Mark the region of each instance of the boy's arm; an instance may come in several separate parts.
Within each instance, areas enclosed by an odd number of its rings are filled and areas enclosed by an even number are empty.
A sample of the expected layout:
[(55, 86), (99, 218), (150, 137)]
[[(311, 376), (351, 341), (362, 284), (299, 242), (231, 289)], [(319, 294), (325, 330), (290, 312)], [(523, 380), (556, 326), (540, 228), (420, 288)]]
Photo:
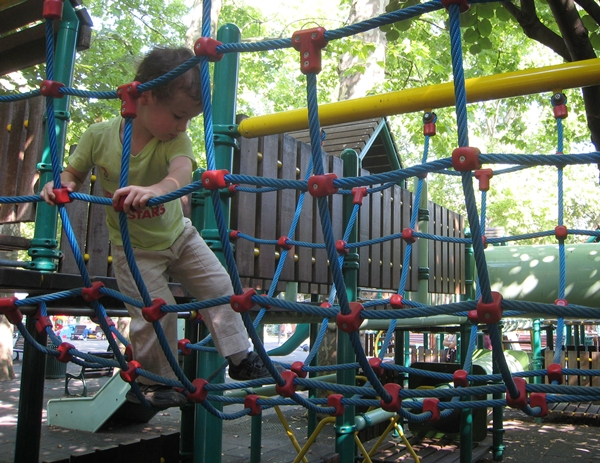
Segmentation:
[(190, 158), (183, 156), (173, 158), (169, 166), (169, 171), (166, 177), (158, 183), (145, 187), (132, 185), (116, 190), (113, 195), (113, 205), (117, 205), (121, 197), (125, 197), (123, 208), (124, 212), (128, 213), (134, 210), (139, 210), (145, 208), (147, 203), (151, 198), (165, 195), (178, 189), (190, 183), (192, 174), (192, 162)]
[[(66, 188), (68, 192), (79, 191), (89, 172), (82, 172), (77, 170), (70, 166), (67, 166), (65, 170), (61, 174), (61, 181), (62, 187)], [(54, 201), (56, 197), (53, 191), (54, 187), (54, 182), (50, 180), (43, 188), (40, 193), (40, 195), (45, 202), (52, 206), (55, 205)]]

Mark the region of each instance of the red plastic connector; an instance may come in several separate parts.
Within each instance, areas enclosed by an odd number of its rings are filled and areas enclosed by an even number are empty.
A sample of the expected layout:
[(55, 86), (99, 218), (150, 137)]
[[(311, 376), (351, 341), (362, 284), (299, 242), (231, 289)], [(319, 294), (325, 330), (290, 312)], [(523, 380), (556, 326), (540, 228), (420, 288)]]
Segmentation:
[(503, 298), (501, 294), (497, 292), (492, 292), (492, 302), (488, 303), (483, 303), (481, 299), (477, 303), (477, 309), (478, 318), (480, 323), (494, 324), (500, 321), (502, 317), (502, 302)]
[(555, 119), (563, 119), (567, 117), (568, 115), (568, 109), (566, 105), (562, 104), (563, 105), (558, 105), (553, 107), (553, 112)]
[(60, 88), (64, 87), (64, 83), (48, 80), (43, 80), (40, 87), (40, 92), (43, 96), (50, 97), (58, 98), (62, 98), (65, 96), (60, 92)]
[(474, 147), (460, 147), (453, 150), (452, 157), (452, 165), (456, 171), (471, 171), (481, 169), (481, 164), (479, 160), (480, 150)]
[(137, 361), (131, 360), (127, 362), (128, 368), (119, 372), (121, 378), (126, 382), (130, 383), (134, 381), (139, 375), (137, 370), (142, 368), (141, 364)]
[(382, 399), (380, 399), (380, 404), (382, 409), (389, 412), (399, 412), (401, 408), (402, 400), (400, 394), (402, 387), (401, 385), (394, 383), (388, 383), (383, 385), (384, 389), (391, 395), (392, 399), (391, 401), (387, 403)]
[(250, 394), (244, 398), (244, 408), (250, 409), (249, 416), (255, 416), (259, 415), (262, 411), (262, 406), (257, 403), (260, 398), (260, 396), (256, 394)]
[(442, 4), (444, 8), (448, 9), (450, 5), (455, 5), (453, 4), (459, 5), (460, 11), (460, 13), (464, 13), (469, 10), (470, 6), (468, 2), (468, 0), (442, 0)]
[(423, 132), (424, 136), (435, 136), (436, 134), (436, 124), (433, 122), (428, 122), (430, 123), (425, 123), (423, 127)]
[(393, 309), (400, 309), (404, 308), (403, 301), (403, 296), (399, 294), (393, 294), (390, 298), (390, 304)]
[(334, 185), (334, 181), (338, 178), (336, 174), (332, 173), (320, 175), (314, 175), (309, 178), (308, 183), (308, 191), (311, 196), (316, 197), (322, 197), (331, 195), (337, 193), (338, 189)]
[(227, 189), (228, 189), (228, 191), (232, 196), (237, 193), (239, 185), (235, 184), (231, 184), (233, 185), (229, 185)]
[(288, 250), (288, 251), (292, 250), (294, 246), (291, 244), (290, 244), (286, 242), (290, 239), (289, 238), (288, 236), (281, 236), (278, 240), (278, 245), (281, 249)]
[(208, 190), (215, 190), (228, 187), (228, 183), (224, 177), (229, 174), (229, 171), (225, 169), (219, 170), (210, 170), (203, 172), (201, 179), (203, 187)]
[(54, 188), (52, 192), (56, 195), (54, 200), (55, 204), (67, 204), (72, 202), (73, 201), (71, 197), (69, 196), (69, 192), (67, 188), (64, 187), (60, 188)]
[(133, 353), (132, 346), (133, 345), (129, 344), (125, 347), (124, 354), (124, 356), (126, 360), (130, 361), (133, 360)]
[(103, 282), (97, 281), (92, 283), (91, 287), (82, 288), (82, 297), (85, 301), (90, 302), (99, 300), (103, 295), (100, 290), (105, 286)]
[(57, 360), (63, 363), (68, 363), (72, 358), (72, 354), (68, 351), (75, 348), (72, 344), (64, 342), (60, 344), (59, 344), (57, 348), (58, 353), (59, 351), (59, 357), (58, 355)]
[(312, 73), (317, 74), (322, 70), (321, 55), (321, 50), (326, 46), (328, 42), (325, 38), (325, 28), (321, 27), (297, 31), (292, 36), (292, 46), (300, 53), (301, 73), (306, 74)]
[(566, 227), (567, 226), (561, 225), (555, 227), (555, 236), (557, 240), (564, 240), (566, 239), (568, 235), (568, 231)]
[(541, 409), (540, 414), (536, 417), (544, 417), (548, 415), (548, 406), (545, 393), (535, 392), (530, 394), (530, 399), (529, 401), (530, 407), (540, 407)]
[(303, 370), (304, 364), (302, 361), (296, 361), (294, 362), (293, 362), (290, 369), (293, 372), (299, 377), (302, 378), (306, 378), (308, 372)]
[(189, 343), (190, 345), (190, 340), (185, 338), (178, 341), (178, 350), (182, 352), (180, 353), (185, 356), (191, 354), (192, 350), (188, 345)]
[(368, 191), (366, 187), (355, 187), (350, 191), (352, 191), (353, 199), (353, 204), (356, 205), (362, 206), (363, 200), (365, 196), (366, 196)]
[(256, 290), (251, 288), (240, 294), (236, 294), (232, 295), (230, 300), (230, 304), (234, 311), (241, 313), (246, 312), (256, 305), (252, 300), (252, 297), (257, 294)]
[(144, 307), (142, 310), (142, 315), (145, 320), (149, 322), (155, 322), (159, 320), (166, 315), (166, 312), (161, 311), (162, 306), (166, 305), (166, 301), (160, 298), (158, 298), (152, 301), (152, 305), (149, 307)]
[(194, 380), (193, 379), (192, 383), (196, 390), (195, 392), (188, 392), (187, 396), (188, 400), (194, 403), (198, 403), (202, 402), (207, 399), (208, 394), (208, 390), (205, 389), (205, 387), (208, 383), (208, 381), (202, 378), (198, 378)]
[(347, 255), (349, 252), (349, 248), (346, 247), (347, 243), (346, 241), (342, 240), (338, 240), (335, 245), (337, 253), (340, 255)]
[(219, 46), (223, 43), (209, 37), (200, 37), (195, 43), (194, 48), (194, 52), (197, 57), (205, 57), (211, 62), (217, 62), (221, 60), (224, 55), (220, 53), (218, 53), (217, 48)]
[(453, 374), (453, 380), (454, 386), (455, 388), (460, 387), (469, 387), (469, 383), (467, 378), (468, 374), (466, 370), (456, 370)]
[(46, 328), (51, 327), (52, 327), (52, 323), (49, 317), (47, 316), (40, 316), (37, 321), (35, 326), (38, 333), (42, 334), (46, 333)]
[(342, 416), (345, 411), (345, 407), (342, 402), (343, 398), (343, 394), (329, 394), (327, 402), (328, 407), (334, 407), (335, 411), (330, 416)]
[(377, 376), (380, 377), (384, 374), (384, 370), (381, 366), (382, 361), (381, 360), (381, 359), (377, 357), (373, 357), (368, 360), (369, 364)]
[(0, 298), (0, 313), (6, 316), (10, 323), (15, 324), (22, 322), (23, 316), (19, 309), (18, 309), (16, 305), (17, 297), (10, 297)]
[(362, 323), (361, 313), (364, 308), (362, 304), (357, 302), (350, 302), (350, 314), (344, 315), (340, 311), (336, 317), (336, 323), (339, 329), (347, 333), (353, 333), (358, 331)]
[(440, 418), (439, 399), (435, 398), (425, 398), (422, 405), (422, 412), (431, 412), (432, 416), (427, 421), (438, 421)]
[(484, 235), (481, 236), (482, 244), (484, 249), (487, 249), (488, 245), (487, 242), (487, 237)]
[(554, 305), (561, 306), (565, 307), (568, 306), (568, 301), (565, 299), (557, 299), (556, 301), (555, 299)]
[(230, 230), (229, 236), (230, 240), (235, 240), (239, 239), (240, 235), (240, 231), (238, 230), (232, 230), (231, 232)]
[(139, 98), (140, 94), (137, 88), (140, 82), (135, 81), (119, 86), (117, 90), (117, 95), (121, 100), (121, 116), (124, 118), (135, 118), (137, 115), (137, 99)]
[(44, 0), (43, 9), (43, 17), (46, 19), (59, 20), (62, 18), (63, 8), (63, 4), (62, 0)]
[[(124, 212), (124, 203), (126, 199), (126, 196), (120, 196), (116, 204), (114, 202), (113, 205), (113, 209), (117, 212)], [(135, 208), (130, 206), (130, 211), (135, 213), (136, 209)]]
[(293, 381), (297, 378), (297, 374), (292, 371), (286, 370), (281, 373), (282, 378), (285, 380), (285, 384), (282, 386), (276, 383), (275, 387), (277, 394), (283, 397), (292, 397), (296, 392), (296, 386)]
[(516, 387), (520, 395), (516, 398), (512, 398), (507, 390), (506, 397), (507, 406), (514, 408), (521, 409), (527, 406), (527, 400), (526, 383), (525, 378), (515, 377), (513, 379)]
[(479, 191), (489, 191), (489, 184), (490, 180), (493, 176), (493, 170), (488, 168), (484, 169), (475, 170), (474, 175), (479, 181)]
[(471, 323), (475, 325), (479, 324), (479, 320), (477, 310), (475, 309), (473, 310), (468, 311), (467, 316), (467, 317)]
[(417, 238), (413, 236), (414, 232), (414, 230), (410, 228), (406, 228), (402, 230), (402, 238), (406, 243), (411, 244), (415, 243)]
[(333, 306), (328, 302), (324, 302), (320, 304), (321, 309), (322, 308), (329, 309)]
[(556, 363), (551, 363), (553, 364), (548, 365), (547, 370), (548, 381), (551, 385), (555, 380), (559, 384), (563, 384), (564, 379), (561, 365)]

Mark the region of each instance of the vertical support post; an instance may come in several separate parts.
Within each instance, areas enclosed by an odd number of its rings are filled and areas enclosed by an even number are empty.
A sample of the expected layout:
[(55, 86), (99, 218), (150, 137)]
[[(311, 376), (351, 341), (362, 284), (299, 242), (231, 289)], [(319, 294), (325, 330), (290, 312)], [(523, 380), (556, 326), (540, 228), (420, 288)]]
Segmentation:
[[(336, 451), (339, 455), (342, 462), (354, 461), (355, 451), (354, 433), (355, 427), (355, 406), (346, 406), (344, 414), (336, 418)], [(342, 270), (347, 291), (348, 301), (357, 301), (359, 260), (358, 251), (354, 248), (349, 251), (345, 258)], [(337, 351), (338, 363), (343, 364), (356, 362), (356, 356), (354, 352), (348, 335), (338, 330)], [(343, 177), (357, 177), (359, 172), (359, 158), (354, 150), (344, 150), (341, 155), (343, 163)], [(355, 378), (356, 372), (352, 370), (337, 371), (337, 383), (344, 385), (355, 385)], [(353, 198), (349, 195), (345, 195), (343, 199), (343, 223), (348, 224), (353, 208)], [(357, 227), (354, 227), (349, 236), (348, 243), (354, 243), (358, 241)], [(346, 396), (350, 398), (351, 394)]]
[[(180, 454), (182, 463), (191, 463), (193, 456), (194, 424), (194, 404), (188, 404), (182, 407), (180, 426)], [(192, 380), (196, 378), (196, 369), (198, 353), (194, 349), (190, 354), (183, 357), (183, 369), (184, 373), (188, 379)], [(194, 343), (198, 341), (198, 323), (194, 320), (187, 319), (185, 322), (185, 337)]]
[[(318, 419), (316, 411), (308, 410), (307, 438), (314, 432), (318, 424)], [(319, 325), (311, 322), (309, 332), (309, 346), (314, 346), (318, 335)], [(317, 389), (311, 388), (307, 391), (310, 399), (313, 399), (317, 397)], [(312, 293), (311, 298), (311, 302), (318, 303), (319, 299), (318, 295)], [(313, 366), (318, 366), (318, 353), (314, 358), (310, 365)], [(310, 372), (308, 377), (313, 378), (317, 376), (317, 372)]]
[[(29, 343), (25, 341), (22, 371), (15, 445), (14, 463), (27, 462), (35, 462), (39, 461), (43, 404), (45, 365), (46, 356), (37, 350)], [(27, 331), (33, 336), (36, 341), (45, 346), (47, 342), (47, 333), (39, 334), (35, 327), (36, 322), (32, 316), (27, 316), (26, 323)]]
[[(468, 408), (469, 409), (462, 409), (460, 419), (460, 463), (472, 463), (473, 433), (473, 422), (472, 409)], [(461, 365), (464, 362), (470, 341), (470, 323), (461, 324), (460, 339), (460, 347)], [(465, 401), (470, 401), (472, 397), (468, 396), (463, 399)], [(466, 372), (471, 374), (471, 371)]]
[[(531, 337), (532, 343), (532, 369), (537, 371), (542, 369), (543, 364), (543, 360), (541, 344), (540, 327), (540, 319), (535, 318), (533, 321)], [(533, 378), (533, 384), (542, 384), (542, 379), (539, 375)]]
[(553, 333), (554, 329), (552, 325), (551, 324), (547, 326), (546, 331), (546, 345), (548, 350), (554, 350), (554, 338)]
[[(62, 253), (58, 250), (57, 231), (58, 219), (56, 206), (50, 206), (43, 202), (38, 202), (36, 212), (34, 236), (28, 254), (32, 258), (31, 269), (42, 271), (54, 271), (58, 268), (57, 261)], [(57, 35), (55, 57), (54, 80), (62, 83), (71, 88), (76, 50), (76, 45), (80, 22), (70, 2), (64, 2), (62, 18)], [(39, 190), (52, 179), (51, 153), (48, 138), (48, 132), (53, 129), (56, 133), (56, 141), (59, 159), (63, 157), (68, 122), (70, 118), (68, 110), (70, 101), (70, 96), (66, 95), (62, 98), (54, 100), (55, 127), (46, 126), (45, 144), (41, 160), (37, 167), (40, 173)]]
[(573, 334), (572, 328), (574, 326), (565, 324), (566, 335), (565, 338), (565, 350), (568, 350), (568, 346), (570, 346), (574, 345)]
[[(405, 365), (406, 358), (405, 357), (405, 339), (407, 336), (407, 332), (402, 329), (396, 329), (394, 334), (395, 338), (394, 364), (398, 365)], [(404, 373), (399, 373), (399, 382), (404, 388), (407, 377)]]
[[(428, 241), (424, 239), (417, 240), (418, 252), (418, 290), (412, 299), (423, 304), (428, 304), (429, 292), (429, 248)], [(420, 200), (418, 207), (418, 223), (417, 227), (419, 232), (427, 234), (429, 232), (428, 227), (429, 218), (428, 201), (428, 189), (427, 180), (423, 178)], [(417, 186), (419, 179), (415, 179), (415, 191)], [(412, 206), (416, 207), (417, 205)]]
[[(233, 148), (233, 138), (223, 134), (221, 129), (225, 127), (235, 127), (235, 119), (239, 57), (238, 53), (226, 53), (220, 62), (215, 63), (214, 76), (213, 115), (213, 123), (215, 127), (215, 163), (217, 169), (223, 169), (232, 170)], [(196, 438), (202, 441), (195, 444), (194, 463), (206, 462), (217, 463), (221, 462), (222, 436), (222, 421), (205, 411), (202, 406), (196, 405)], [(214, 212), (214, 208), (211, 201), (206, 201), (204, 206), (205, 210), (205, 228), (202, 232), (203, 239), (225, 266), (225, 261)], [(201, 377), (207, 377), (222, 364), (223, 360), (218, 354), (201, 352), (198, 358), (198, 372)], [(234, 25), (226, 24), (218, 30), (217, 39), (223, 43), (230, 43), (239, 42), (241, 38), (240, 30)], [(221, 199), (223, 210), (223, 214), (228, 225), (230, 216), (229, 197), (222, 194)], [(221, 383), (225, 380), (222, 372), (216, 381)]]
[[(493, 418), (492, 443), (492, 451), (493, 461), (503, 461), (503, 451), (505, 447), (503, 443), (504, 427), (503, 429), (504, 411), (504, 407), (494, 407), (492, 416)], [(499, 374), (500, 371), (495, 361), (493, 364), (493, 374)], [(494, 393), (493, 398), (494, 400), (503, 398), (503, 393)], [(498, 324), (498, 328), (501, 339), (502, 337), (502, 324)]]
[[(475, 275), (474, 254), (473, 247), (471, 243), (467, 243), (465, 246), (465, 293), (461, 299), (464, 301), (471, 301), (475, 299), (476, 292), (475, 289)], [(465, 231), (465, 238), (471, 238), (471, 234), (470, 229), (466, 228)]]

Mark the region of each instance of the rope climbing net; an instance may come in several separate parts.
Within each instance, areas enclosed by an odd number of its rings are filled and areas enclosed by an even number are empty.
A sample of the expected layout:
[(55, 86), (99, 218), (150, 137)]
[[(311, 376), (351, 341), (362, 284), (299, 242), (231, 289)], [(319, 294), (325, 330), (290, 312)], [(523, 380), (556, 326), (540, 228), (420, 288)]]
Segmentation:
[[(19, 300), (15, 297), (0, 299), (0, 310), (33, 346), (63, 362), (72, 361), (83, 366), (114, 365), (121, 369), (120, 376), (135, 387), (135, 378), (140, 375), (184, 390), (190, 402), (199, 403), (215, 416), (227, 420), (260, 413), (263, 409), (283, 405), (300, 405), (312, 411), (338, 416), (349, 406), (379, 407), (410, 421), (423, 422), (448, 416), (456, 409), (510, 406), (532, 416), (545, 416), (549, 403), (600, 400), (600, 388), (562, 385), (564, 375), (600, 376), (600, 370), (563, 369), (560, 365), (560, 348), (563, 344), (564, 317), (598, 318), (597, 309), (566, 303), (565, 294), (567, 281), (565, 239), (572, 234), (598, 236), (596, 231), (568, 229), (563, 221), (562, 178), (566, 165), (600, 164), (600, 153), (563, 155), (563, 120), (567, 113), (565, 96), (558, 92), (552, 99), (558, 134), (556, 155), (527, 154), (485, 154), (469, 145), (466, 97), (459, 16), (468, 6), (467, 1), (433, 0), (332, 31), (319, 28), (298, 31), (289, 39), (223, 44), (210, 38), (210, 17), (203, 18), (202, 36), (195, 45), (195, 57), (158, 79), (138, 85), (126, 84), (113, 93), (76, 90), (53, 80), (53, 21), (60, 19), (60, 0), (46, 0), (44, 10), (47, 27), (46, 79), (37, 91), (0, 97), (5, 102), (45, 95), (48, 127), (55, 127), (54, 99), (69, 96), (102, 99), (120, 98), (125, 125), (120, 186), (127, 186), (132, 125), (138, 94), (164, 84), (195, 66), (200, 66), (206, 146), (207, 168), (200, 179), (172, 193), (148, 201), (148, 207), (171, 201), (193, 192), (204, 191), (212, 203), (224, 257), (235, 293), (214, 299), (170, 306), (152, 300), (135, 262), (129, 238), (126, 214), (120, 211), (120, 226), (127, 260), (143, 300), (135, 300), (91, 280), (64, 205), (74, 200), (112, 206), (110, 199), (56, 189), (59, 215), (85, 285), (81, 288)], [(425, 145), (421, 164), (377, 175), (343, 178), (324, 172), (316, 78), (321, 69), (321, 51), (328, 42), (444, 8), (448, 11), (459, 145), (448, 158), (429, 160), (429, 138), (435, 134), (435, 113), (425, 113)], [(294, 47), (301, 54), (301, 71), (306, 77), (308, 120), (312, 160), (303, 180), (290, 180), (238, 175), (216, 168), (209, 63), (220, 60), (226, 53), (243, 53)], [(271, 373), (273, 378), (223, 384), (204, 378), (188, 379), (169, 348), (159, 321), (168, 312), (188, 312), (228, 303), (240, 313), (254, 347)], [(442, 237), (417, 231), (418, 208), (414, 206), (409, 227), (397, 234), (365, 242), (350, 242), (363, 197), (392, 187), (405, 179), (418, 177), (414, 203), (419, 205), (425, 175), (435, 173), (460, 176), (472, 238)], [(255, 242), (279, 245), (281, 253), (270, 289), (264, 296), (243, 288), (230, 239), (254, 239), (241, 232), (230, 233), (221, 202), (221, 190), (232, 185), (239, 191), (256, 194), (292, 188), (300, 193), (296, 213), (286, 237)], [(559, 220), (555, 229), (530, 235), (485, 239), (481, 224), (485, 223), (488, 178), (514, 170), (480, 169), (483, 164), (515, 165), (519, 168), (555, 166), (558, 174)], [(558, 241), (560, 274), (558, 296), (555, 305), (503, 299), (502, 294), (492, 291), (484, 249), (489, 244), (553, 235)], [(413, 245), (419, 238), (473, 245), (478, 280), (476, 300), (432, 306), (409, 300), (405, 295)], [(408, 318), (447, 315), (467, 316), (472, 323), (468, 352), (461, 369), (449, 375), (382, 361), (396, 329)], [(345, 257), (362, 247), (389, 240), (403, 240), (407, 246), (397, 292), (389, 298), (361, 303), (349, 300), (343, 270)], [(499, 322), (506, 316), (526, 317), (541, 313), (558, 318), (556, 359), (546, 369), (511, 373), (503, 352)], [(322, 319), (320, 331), (304, 362), (283, 365), (287, 369), (280, 374), (267, 353), (257, 330), (269, 306)], [(171, 380), (151, 374), (127, 354), (122, 355), (116, 343), (129, 344), (114, 326), (100, 300), (105, 296), (139, 308), (153, 328), (178, 380)], [(333, 285), (328, 302), (317, 305), (287, 301), (274, 297), (283, 266), (294, 246), (326, 249)], [(54, 334), (45, 303), (80, 295), (91, 305), (117, 359), (108, 361), (79, 351)], [(335, 322), (354, 350), (356, 362), (325, 366), (311, 366), (331, 321)], [(316, 199), (324, 243), (316, 244), (293, 240), (306, 193)], [(470, 374), (477, 331), (479, 324), (487, 324), (498, 374), (476, 375)], [(367, 358), (358, 333), (363, 320), (389, 320), (389, 328), (377, 358)], [(396, 383), (383, 383), (381, 377), (387, 371), (433, 378), (440, 383), (453, 383), (452, 389), (409, 390)], [(333, 236), (329, 202), (333, 195), (353, 196), (353, 208), (342, 237)], [(361, 368), (367, 380), (364, 386), (325, 382), (307, 376), (312, 373), (336, 372)], [(37, 329), (48, 334), (56, 350), (38, 344), (24, 327), (21, 307), (37, 306)], [(262, 397), (252, 393), (243, 398), (224, 395), (224, 391), (274, 383), (277, 397)], [(48, 130), (54, 185), (60, 185), (60, 161), (55, 130)], [(214, 351), (207, 338), (197, 343), (181, 339), (178, 346), (183, 355), (195, 351)], [(299, 387), (331, 391), (327, 398), (307, 398), (297, 392)], [(40, 195), (0, 198), (0, 203), (40, 202)], [(245, 405), (238, 413), (224, 413), (214, 403)], [(479, 212), (472, 179), (479, 179), (482, 198)], [(547, 376), (549, 384), (530, 384), (526, 379)], [(505, 393), (505, 399), (471, 399)], [(252, 318), (249, 310), (258, 305), (262, 309)], [(202, 11), (208, 16), (211, 9), (207, 0)]]

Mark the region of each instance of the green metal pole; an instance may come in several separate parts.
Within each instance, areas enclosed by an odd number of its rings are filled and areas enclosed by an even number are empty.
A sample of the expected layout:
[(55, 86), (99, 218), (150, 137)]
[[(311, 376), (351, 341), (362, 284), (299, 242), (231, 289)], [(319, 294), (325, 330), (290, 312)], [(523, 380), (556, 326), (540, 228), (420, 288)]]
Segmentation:
[[(532, 369), (536, 371), (541, 370), (543, 366), (543, 360), (541, 344), (540, 325), (540, 319), (534, 319), (532, 327)], [(534, 384), (542, 384), (542, 378), (536, 375), (533, 379)]]
[[(473, 433), (473, 424), (472, 409), (461, 409), (460, 426), (460, 463), (472, 463)], [(460, 349), (461, 359), (465, 359), (470, 340), (471, 324), (461, 324)], [(470, 401), (472, 397), (466, 397), (462, 400)], [(471, 370), (466, 372), (471, 375)]]
[[(336, 418), (336, 451), (340, 457), (340, 462), (345, 463), (354, 462), (355, 450), (354, 434), (355, 426), (355, 406), (346, 406), (344, 414)], [(355, 247), (346, 255), (342, 269), (349, 301), (357, 301), (359, 257)], [(338, 330), (337, 343), (337, 356), (339, 364), (356, 363), (356, 356), (354, 352), (348, 335)], [(344, 167), (343, 171), (344, 177), (357, 177), (359, 172), (359, 161), (356, 152), (352, 150), (344, 150), (341, 155)], [(350, 370), (337, 371), (338, 384), (355, 386), (355, 370)], [(353, 208), (353, 198), (346, 194), (343, 199), (343, 223), (348, 224)], [(349, 236), (348, 243), (354, 243), (358, 241), (357, 227), (354, 227)]]
[[(238, 53), (228, 53), (215, 65), (214, 76), (213, 115), (215, 138), (215, 163), (217, 169), (223, 169), (232, 170), (233, 148), (235, 144), (234, 138), (228, 134), (233, 133), (235, 126), (235, 119), (239, 57)], [(202, 406), (196, 406), (196, 438), (201, 441), (196, 443), (194, 463), (217, 463), (221, 461), (222, 438), (222, 421), (206, 412)], [(205, 201), (205, 228), (201, 233), (206, 242), (224, 265), (226, 264), (216, 222), (212, 201)], [(200, 377), (207, 377), (223, 363), (224, 359), (217, 354), (202, 352), (198, 357), (199, 362), (198, 371)], [(226, 24), (219, 29), (216, 39), (223, 43), (232, 43), (241, 41), (240, 30), (235, 25)], [(223, 209), (223, 214), (228, 225), (230, 216), (229, 195), (221, 195), (221, 205)], [(216, 381), (224, 382), (224, 373)], [(222, 404), (215, 404), (215, 408), (222, 408)]]
[[(503, 443), (504, 427), (503, 429), (504, 413), (504, 407), (493, 407), (493, 419), (492, 442), (492, 451), (493, 461), (503, 461), (503, 452), (505, 447)], [(496, 374), (501, 373), (495, 361), (493, 363), (493, 373)], [(494, 393), (493, 398), (494, 400), (503, 398), (503, 393)], [(502, 324), (498, 324), (499, 334), (502, 339)]]
[[(318, 424), (318, 419), (316, 411), (308, 410), (307, 437), (311, 436)], [(318, 335), (319, 325), (315, 323), (311, 323), (309, 332), (310, 346), (314, 346)], [(312, 388), (308, 390), (309, 399), (313, 399), (317, 397), (317, 389)], [(318, 366), (318, 353), (316, 354), (310, 365), (313, 366)], [(313, 294), (311, 297), (311, 302), (318, 303), (319, 299), (318, 295)], [(315, 372), (310, 372), (309, 377), (314, 379), (318, 374)]]
[[(30, 269), (42, 271), (55, 271), (57, 267), (57, 260), (63, 255), (58, 248), (57, 231), (58, 218), (56, 206), (49, 206), (44, 201), (37, 204), (34, 235), (28, 254), (32, 260), (29, 265)], [(68, 87), (72, 86), (73, 73), (76, 51), (76, 45), (80, 22), (70, 2), (64, 2), (63, 13), (57, 36), (54, 63), (54, 80), (62, 83)], [(67, 126), (70, 118), (68, 110), (70, 97), (66, 95), (61, 98), (54, 99), (55, 127), (46, 127), (45, 145), (40, 162), (37, 167), (40, 174), (39, 191), (52, 179), (51, 153), (48, 138), (48, 130), (55, 130), (56, 136), (58, 159), (63, 160)]]
[[(195, 408), (193, 404), (188, 404), (181, 408), (180, 439), (180, 454), (182, 463), (191, 463), (194, 451), (193, 445), (194, 439), (194, 430)], [(198, 353), (195, 349), (190, 354), (183, 357), (183, 370), (187, 378), (191, 380), (196, 379), (196, 370)], [(185, 337), (193, 343), (198, 342), (198, 321), (189, 319), (185, 321)]]
[[(475, 276), (474, 253), (473, 249), (472, 244), (465, 244), (465, 293), (461, 300), (467, 301), (471, 301), (475, 299), (476, 292), (475, 289)], [(469, 229), (465, 229), (465, 238), (471, 238), (471, 233)]]

